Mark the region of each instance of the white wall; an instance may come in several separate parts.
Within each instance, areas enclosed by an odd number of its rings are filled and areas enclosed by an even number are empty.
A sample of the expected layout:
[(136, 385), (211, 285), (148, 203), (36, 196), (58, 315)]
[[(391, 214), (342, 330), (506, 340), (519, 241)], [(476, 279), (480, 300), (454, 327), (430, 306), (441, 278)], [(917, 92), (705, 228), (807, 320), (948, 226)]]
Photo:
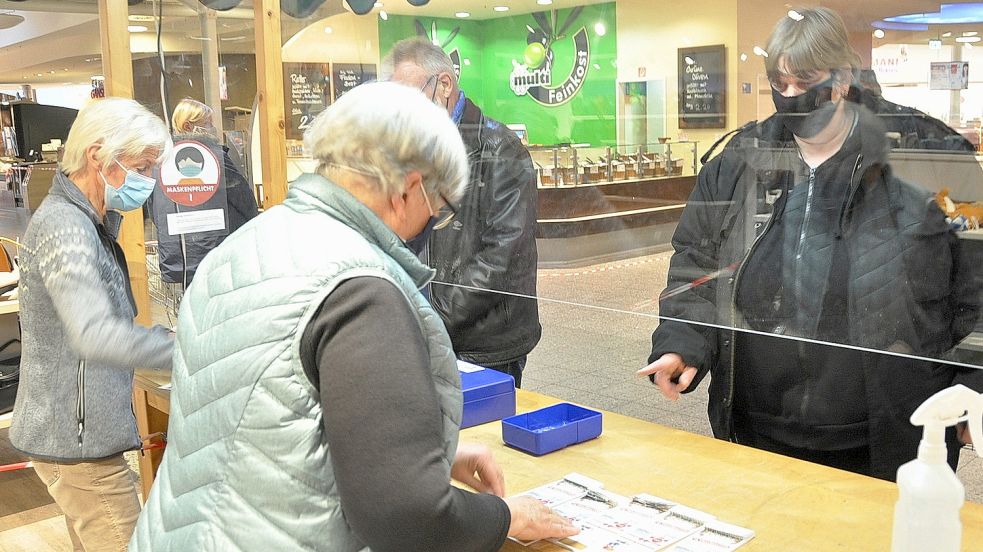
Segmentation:
[[(617, 0), (618, 61), (618, 81), (639, 81), (639, 69), (643, 67), (648, 79), (664, 79), (667, 84), (666, 133), (675, 141), (682, 136), (698, 142), (699, 152), (705, 151), (719, 136), (744, 122), (736, 120), (738, 86), (737, 67), (739, 53), (737, 49), (737, 0)], [(677, 52), (679, 48), (714, 45), (725, 44), (727, 63), (727, 120), (725, 129), (678, 129)]]

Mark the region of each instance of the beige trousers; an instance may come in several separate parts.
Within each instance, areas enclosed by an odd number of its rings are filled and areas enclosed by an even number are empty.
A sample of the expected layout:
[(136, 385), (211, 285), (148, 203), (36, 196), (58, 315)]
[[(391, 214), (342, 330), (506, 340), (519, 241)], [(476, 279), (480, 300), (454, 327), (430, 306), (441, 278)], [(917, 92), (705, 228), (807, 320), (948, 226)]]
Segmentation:
[(63, 463), (32, 459), (36, 473), (47, 488), (49, 493), (65, 515), (67, 527), (75, 551), (86, 552), (120, 551), (125, 552), (141, 509), (136, 482), (124, 458), (122, 454), (102, 460), (73, 463)]

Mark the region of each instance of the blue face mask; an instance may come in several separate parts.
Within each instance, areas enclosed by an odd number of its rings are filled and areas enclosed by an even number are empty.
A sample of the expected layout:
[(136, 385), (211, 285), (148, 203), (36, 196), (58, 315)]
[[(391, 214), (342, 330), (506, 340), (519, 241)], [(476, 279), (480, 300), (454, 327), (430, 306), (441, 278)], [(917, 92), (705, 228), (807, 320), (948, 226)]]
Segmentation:
[(127, 173), (124, 182), (118, 189), (110, 185), (100, 171), (100, 173), (105, 185), (105, 204), (107, 208), (122, 211), (129, 211), (141, 207), (147, 200), (153, 191), (156, 184), (156, 179), (141, 174), (122, 165), (119, 161), (114, 161)]
[(418, 256), (422, 253), (426, 246), (430, 235), (439, 219), (437, 216), (431, 216), (422, 231), (416, 236), (406, 241), (406, 246)]

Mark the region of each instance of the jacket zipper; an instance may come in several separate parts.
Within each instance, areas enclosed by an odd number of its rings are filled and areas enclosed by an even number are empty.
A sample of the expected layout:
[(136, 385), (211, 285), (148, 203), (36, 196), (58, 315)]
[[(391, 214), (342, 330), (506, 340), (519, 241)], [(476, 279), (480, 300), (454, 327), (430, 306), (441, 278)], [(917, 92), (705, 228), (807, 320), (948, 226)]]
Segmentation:
[(78, 445), (81, 450), (83, 443), (83, 435), (85, 420), (85, 361), (80, 359), (77, 374), (77, 392), (76, 412), (78, 428)]
[(733, 430), (732, 409), (733, 405), (736, 356), (736, 327), (737, 323), (736, 308), (736, 294), (739, 282), (747, 261), (760, 241), (772, 226), (775, 218), (776, 207), (781, 195), (786, 190), (782, 187), (779, 194), (775, 199), (771, 213), (763, 230), (757, 235), (741, 260), (733, 277), (732, 285), (730, 310), (731, 314), (730, 335), (730, 362), (728, 395), (725, 406), (728, 410), (729, 440), (736, 443), (738, 442)]

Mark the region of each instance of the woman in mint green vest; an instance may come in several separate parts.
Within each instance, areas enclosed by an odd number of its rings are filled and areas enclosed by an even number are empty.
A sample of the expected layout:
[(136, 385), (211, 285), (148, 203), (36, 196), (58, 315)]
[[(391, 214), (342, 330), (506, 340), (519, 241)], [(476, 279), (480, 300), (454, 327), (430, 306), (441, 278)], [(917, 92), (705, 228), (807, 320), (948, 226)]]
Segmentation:
[[(457, 444), (462, 402), (455, 356), (443, 324), (419, 291), (434, 274), (407, 245), (408, 240), (447, 225), (469, 175), (465, 149), (451, 120), (418, 91), (392, 83), (374, 83), (351, 90), (319, 116), (305, 136), (306, 148), (320, 163), (318, 171), (293, 181), (286, 200), (248, 223), (205, 257), (181, 305), (175, 350), (169, 440), (158, 476), (130, 544), (130, 551), (206, 550), (443, 551), (498, 550), (507, 536), (529, 539), (569, 536), (577, 529), (530, 497), (504, 499), (504, 477), (487, 448)], [(451, 486), (451, 478), (471, 486), (477, 493)]]

